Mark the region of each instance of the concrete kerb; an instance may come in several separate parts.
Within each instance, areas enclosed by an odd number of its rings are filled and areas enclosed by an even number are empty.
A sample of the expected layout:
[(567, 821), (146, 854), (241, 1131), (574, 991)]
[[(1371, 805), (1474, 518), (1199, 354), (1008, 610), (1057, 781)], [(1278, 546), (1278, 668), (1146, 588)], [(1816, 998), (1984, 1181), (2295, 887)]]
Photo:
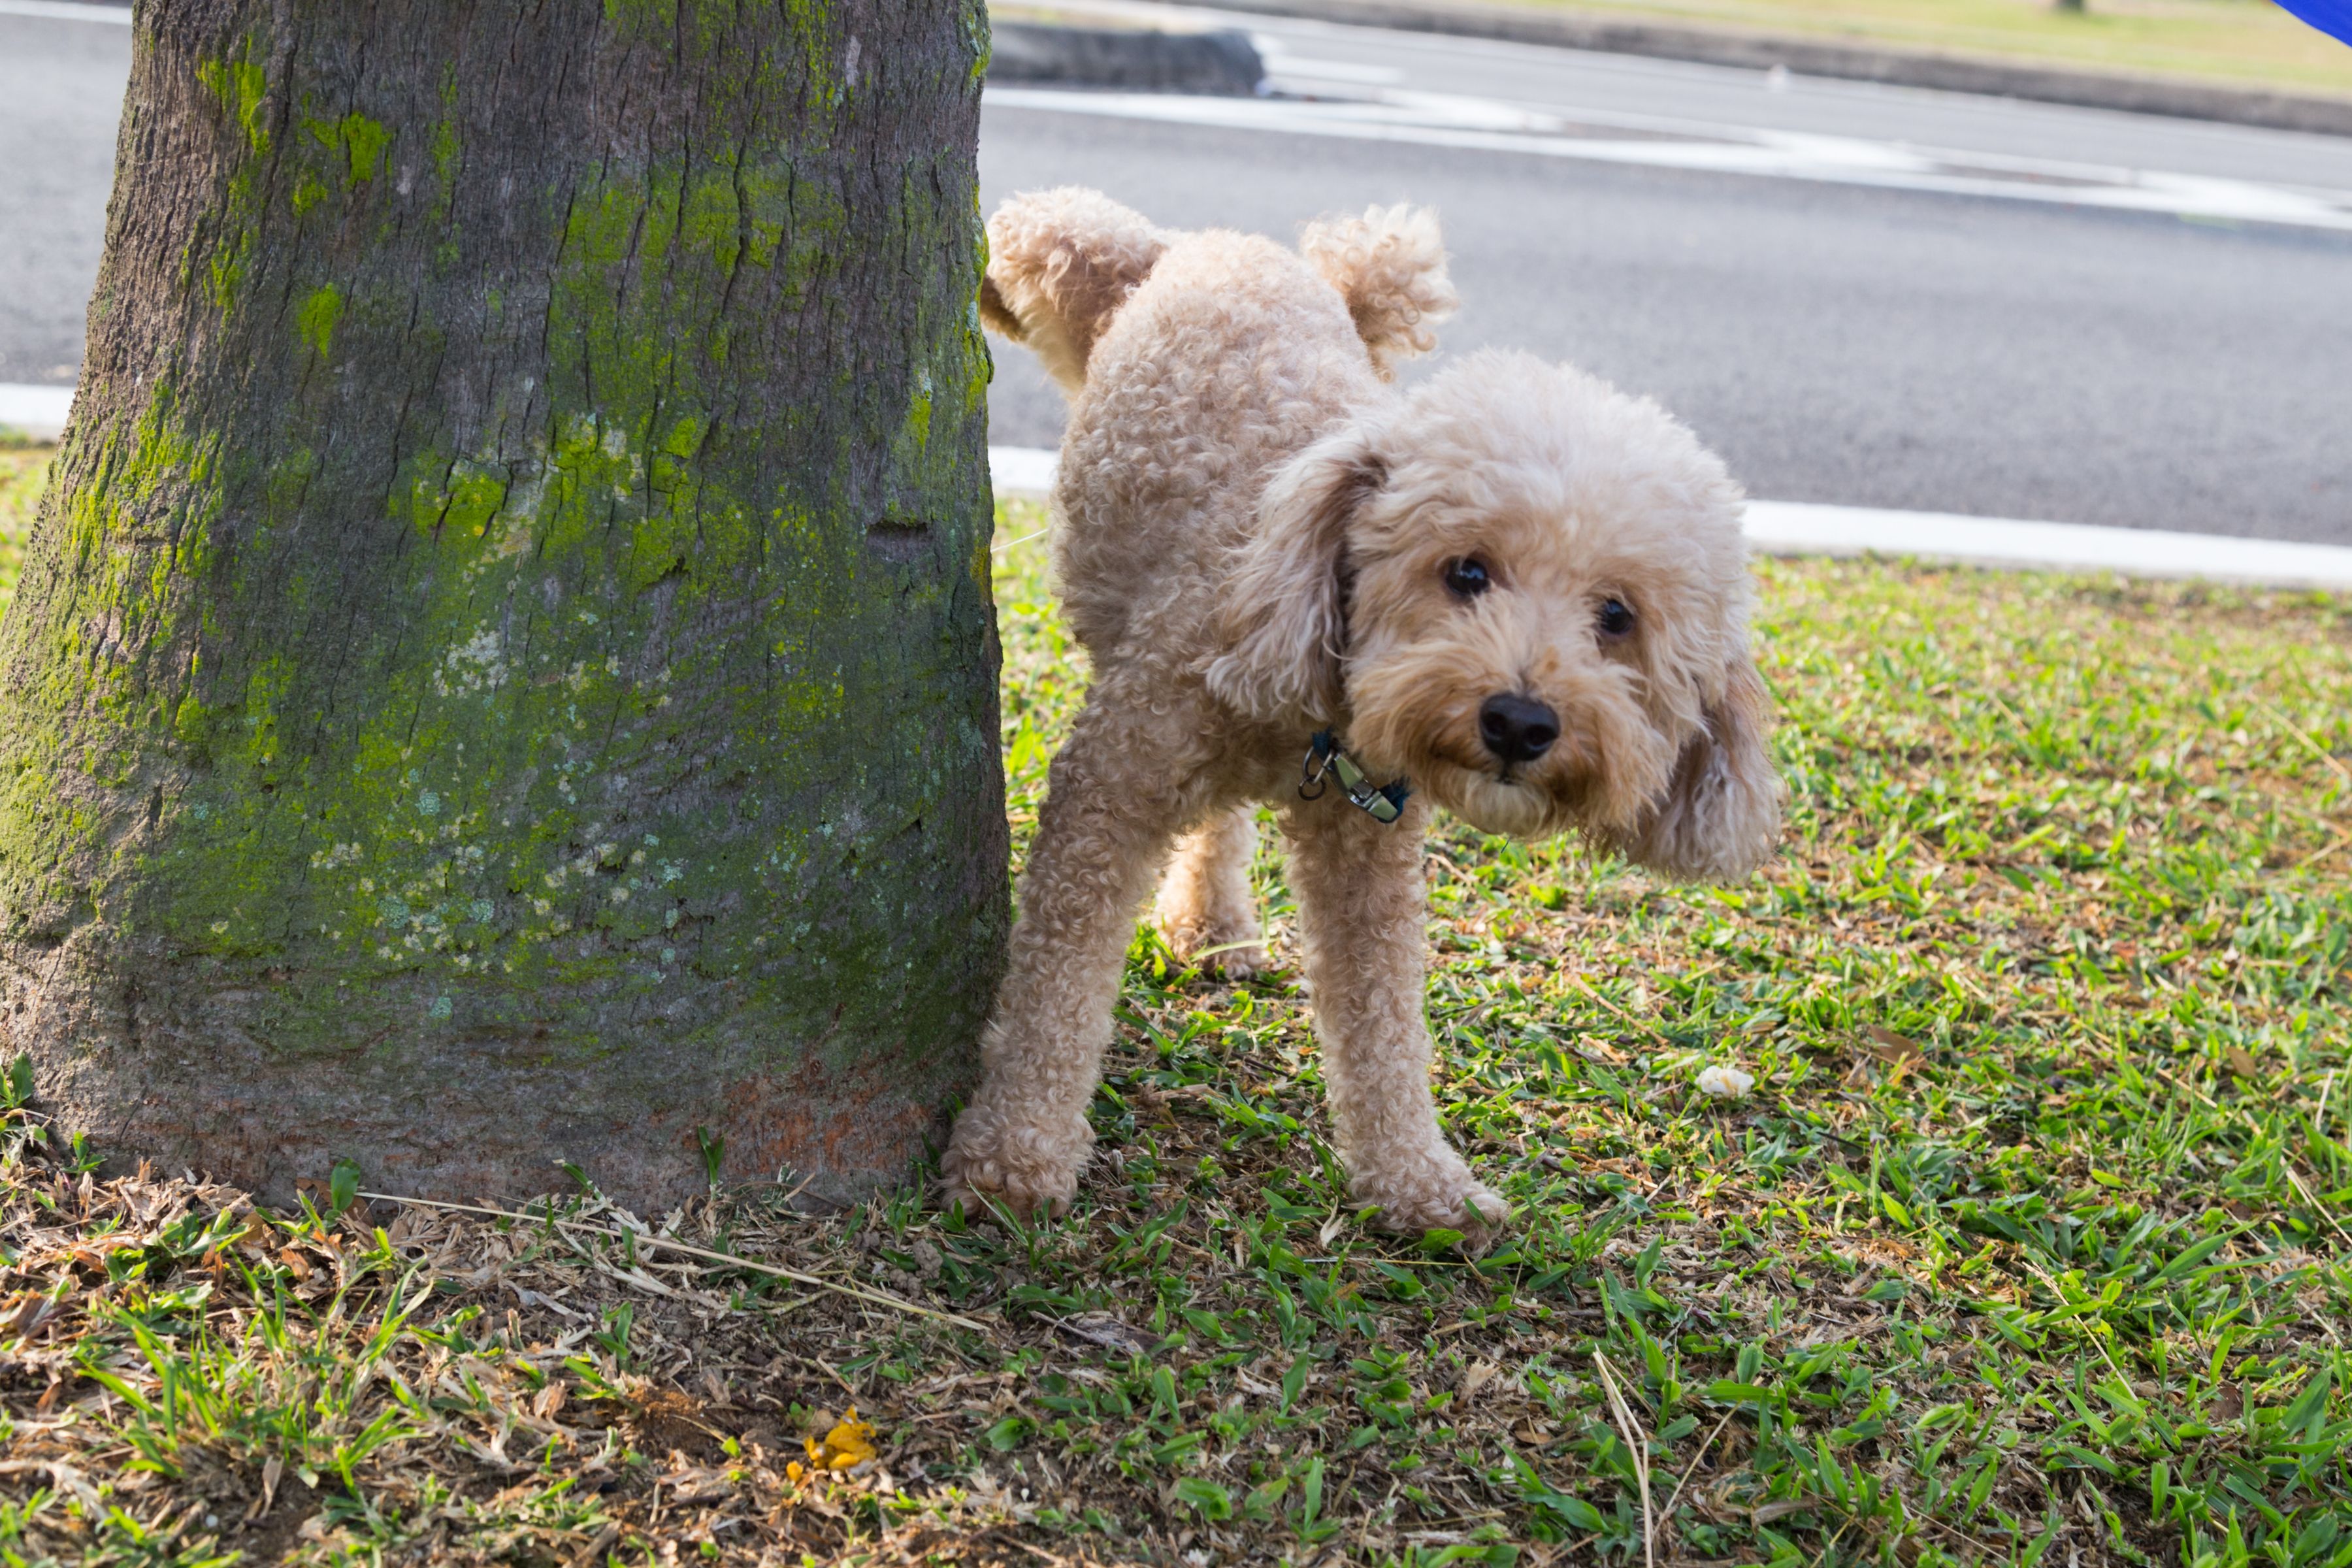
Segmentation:
[[(2126, 578), (2191, 580), (2278, 591), (2352, 592), (2352, 548), (2259, 539), (1822, 504), (1754, 500), (1746, 509), (1745, 535), (1755, 552), (1777, 556), (1884, 557), (2006, 569), (2117, 574)], [(1039, 448), (992, 447), (988, 451), (997, 495), (1041, 500), (1052, 486), (1057, 454)]]
[(2171, 78), (2131, 76), (1761, 33), (1565, 13), (1488, 0), (1166, 0), (1170, 4), (1239, 13), (1484, 38), (1759, 69), (1780, 67), (1792, 73), (2325, 134), (2352, 135), (2352, 99), (2218, 85)]
[(1058, 23), (992, 18), (992, 50), (988, 73), (990, 81), (1079, 85), (1133, 90), (1247, 96), (1255, 92), (1266, 76), (1263, 62), (1246, 33), (1232, 27), (1187, 32), (1136, 27), (1078, 26)]
[(74, 388), (27, 384), (0, 384), (0, 433), (41, 444), (57, 441), (63, 432), (72, 402)]

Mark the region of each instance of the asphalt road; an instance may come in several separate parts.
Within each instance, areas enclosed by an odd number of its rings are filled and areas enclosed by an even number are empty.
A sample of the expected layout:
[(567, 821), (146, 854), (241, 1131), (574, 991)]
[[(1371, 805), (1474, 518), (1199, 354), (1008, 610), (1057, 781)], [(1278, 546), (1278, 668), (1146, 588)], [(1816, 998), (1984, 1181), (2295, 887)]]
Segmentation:
[[(1171, 226), (1234, 226), (1285, 236), (1313, 214), (1400, 199), (1435, 204), (1444, 215), (1466, 310), (1444, 334), (1445, 351), (1500, 342), (1575, 361), (1668, 404), (1716, 445), (1759, 497), (2352, 543), (2352, 232), (1885, 185), (1525, 153), (1503, 137), (1359, 139), (1042, 109), (1003, 93), (985, 110), (981, 153), (984, 198), (1065, 181), (1096, 184)], [(2352, 141), (1800, 79), (1777, 89), (1757, 72), (1261, 20), (1283, 88), (1297, 97), (1408, 99), (1416, 91), (1567, 117), (1574, 137), (1693, 138), (1722, 126), (1853, 149), (1955, 148), (1986, 162), (2057, 159), (2225, 182), (2352, 193)], [(84, 296), (95, 269), (127, 30), (0, 15), (0, 382), (70, 380)], [(999, 344), (992, 439), (1002, 445), (1053, 446), (1061, 404), (1024, 352)], [(2015, 177), (2047, 195), (2092, 180), (2035, 168)]]
[(0, 382), (68, 385), (75, 378), (80, 356), (85, 310), (102, 246), (120, 108), (130, 63), (131, 29), (122, 26), (0, 15)]

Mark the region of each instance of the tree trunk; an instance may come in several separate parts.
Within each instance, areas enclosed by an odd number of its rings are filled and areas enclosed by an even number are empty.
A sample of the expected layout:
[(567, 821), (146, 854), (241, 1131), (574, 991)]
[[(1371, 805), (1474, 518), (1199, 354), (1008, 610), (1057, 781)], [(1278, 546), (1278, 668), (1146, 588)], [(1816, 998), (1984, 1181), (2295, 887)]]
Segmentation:
[(110, 1156), (149, 1155), (279, 1194), (349, 1155), (371, 1182), (451, 1195), (547, 1191), (566, 1162), (640, 1206), (698, 1191), (719, 1151), (732, 1179), (812, 1178), (822, 1194), (900, 1175), (965, 1072), (1002, 957), (1006, 844), (997, 742), (974, 147), (986, 26), (980, 0), (144, 0), (82, 389), (0, 647), (0, 939), (12, 1047), (31, 1052), (43, 1102)]

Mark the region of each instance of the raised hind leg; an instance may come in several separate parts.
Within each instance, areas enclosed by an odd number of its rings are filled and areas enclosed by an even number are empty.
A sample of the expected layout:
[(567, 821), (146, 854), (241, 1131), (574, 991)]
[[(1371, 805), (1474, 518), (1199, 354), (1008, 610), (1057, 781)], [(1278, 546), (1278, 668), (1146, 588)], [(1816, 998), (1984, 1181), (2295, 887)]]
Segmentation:
[(1236, 978), (1260, 972), (1269, 966), (1256, 900), (1249, 879), (1257, 839), (1254, 806), (1243, 806), (1222, 812), (1181, 839), (1160, 883), (1154, 921), (1179, 959)]

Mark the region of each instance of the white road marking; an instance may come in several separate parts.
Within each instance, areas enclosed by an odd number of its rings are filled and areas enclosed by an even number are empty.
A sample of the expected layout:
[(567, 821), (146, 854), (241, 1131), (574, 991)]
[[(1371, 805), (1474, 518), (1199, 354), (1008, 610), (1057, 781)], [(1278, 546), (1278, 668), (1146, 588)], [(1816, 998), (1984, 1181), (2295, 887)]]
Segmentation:
[(131, 7), (84, 3), (75, 0), (0, 0), (0, 15), (81, 21), (126, 26), (133, 22)]
[[(1751, 500), (1746, 510), (1746, 534), (1752, 550), (1775, 555), (1893, 556), (2010, 568), (2115, 573), (2127, 577), (2201, 579), (2281, 589), (2352, 590), (2352, 548), (2226, 536), (1811, 503)], [(1051, 488), (1057, 454), (1035, 447), (990, 447), (989, 453), (995, 488), (1004, 493), (1038, 494)]]
[[(12, 430), (37, 441), (55, 441), (63, 431), (75, 391), (72, 387), (0, 384), (0, 429)], [(0, 6), (6, 6), (12, 0), (0, 0)]]
[(1279, 89), (1294, 84), (1325, 86), (1340, 83), (1354, 87), (1386, 87), (1402, 82), (1405, 77), (1402, 68), (1305, 58), (1286, 54), (1271, 55), (1261, 46), (1261, 57), (1266, 66), (1268, 81)]
[(1405, 73), (1398, 68), (1330, 60), (1295, 55), (1284, 38), (1263, 31), (1253, 31), (1250, 37), (1267, 72), (1269, 81), (1279, 88), (1294, 83), (1348, 84), (1358, 87), (1389, 87), (1402, 83)]
[(1469, 96), (1381, 89), (1359, 98), (1313, 101), (991, 87), (986, 100), (998, 107), (1276, 133), (1384, 142), (2078, 206), (2352, 232), (2352, 193), (2063, 161), (1970, 153), (1884, 141), (1591, 110), (1555, 114)]

